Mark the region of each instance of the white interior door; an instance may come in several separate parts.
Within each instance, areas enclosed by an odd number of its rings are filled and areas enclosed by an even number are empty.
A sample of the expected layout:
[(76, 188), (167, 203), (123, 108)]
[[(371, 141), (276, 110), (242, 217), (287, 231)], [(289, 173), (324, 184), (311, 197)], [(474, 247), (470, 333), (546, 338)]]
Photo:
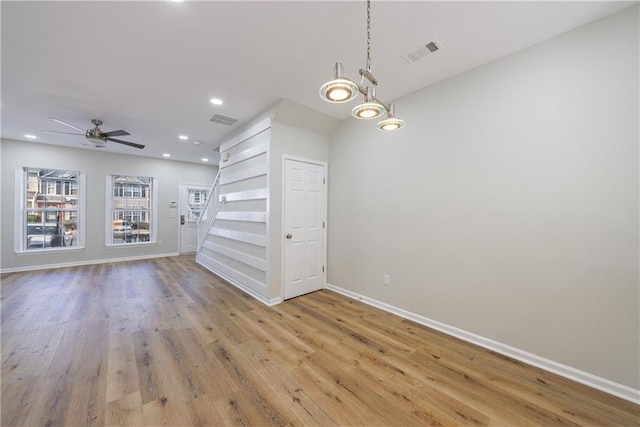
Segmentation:
[(180, 228), (180, 253), (183, 254), (196, 252), (197, 247), (197, 221), (205, 205), (209, 187), (201, 185), (180, 184), (180, 210), (179, 214)]
[(285, 282), (284, 291), (285, 299), (291, 298), (323, 288), (325, 283), (324, 261), (325, 257), (325, 236), (326, 194), (325, 165), (311, 163), (295, 160), (285, 159), (284, 175), (285, 191), (283, 203), (284, 207), (284, 278)]

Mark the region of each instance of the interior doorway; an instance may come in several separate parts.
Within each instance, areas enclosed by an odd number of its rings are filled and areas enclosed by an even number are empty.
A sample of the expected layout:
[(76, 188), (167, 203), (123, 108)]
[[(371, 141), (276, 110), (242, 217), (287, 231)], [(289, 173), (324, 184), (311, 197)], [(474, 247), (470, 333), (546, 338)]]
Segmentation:
[(284, 300), (324, 288), (326, 281), (325, 263), (326, 253), (326, 163), (309, 160), (285, 157), (283, 169), (284, 192), (283, 197), (283, 255)]

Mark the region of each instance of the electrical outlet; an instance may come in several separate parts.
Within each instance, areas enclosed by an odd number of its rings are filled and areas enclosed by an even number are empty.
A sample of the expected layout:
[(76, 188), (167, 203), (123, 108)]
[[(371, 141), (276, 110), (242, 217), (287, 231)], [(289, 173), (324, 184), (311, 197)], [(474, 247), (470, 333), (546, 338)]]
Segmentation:
[(383, 283), (385, 286), (389, 286), (390, 284), (390, 275), (388, 274), (384, 274), (383, 277)]

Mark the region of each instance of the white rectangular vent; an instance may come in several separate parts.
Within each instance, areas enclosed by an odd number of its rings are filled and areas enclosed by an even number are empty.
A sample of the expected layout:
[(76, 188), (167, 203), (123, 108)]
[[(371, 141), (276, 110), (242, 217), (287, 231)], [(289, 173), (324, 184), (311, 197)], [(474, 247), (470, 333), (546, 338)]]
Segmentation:
[(237, 122), (238, 120), (233, 118), (218, 114), (215, 114), (210, 120), (211, 122), (221, 124), (226, 126), (230, 126)]
[(411, 51), (403, 55), (402, 54), (402, 58), (410, 64), (413, 64), (417, 62), (428, 55), (435, 53), (443, 48), (442, 44), (438, 41), (434, 40), (423, 45), (418, 48)]

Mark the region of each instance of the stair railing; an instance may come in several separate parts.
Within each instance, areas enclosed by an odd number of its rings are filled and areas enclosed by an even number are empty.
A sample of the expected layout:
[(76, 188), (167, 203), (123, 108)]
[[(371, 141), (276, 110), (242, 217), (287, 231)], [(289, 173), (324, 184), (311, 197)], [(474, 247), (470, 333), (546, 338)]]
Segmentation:
[(206, 241), (209, 230), (214, 222), (220, 206), (219, 199), (219, 193), (220, 187), (219, 183), (220, 175), (220, 170), (219, 170), (209, 191), (206, 203), (197, 223), (197, 252), (200, 252), (205, 241)]

